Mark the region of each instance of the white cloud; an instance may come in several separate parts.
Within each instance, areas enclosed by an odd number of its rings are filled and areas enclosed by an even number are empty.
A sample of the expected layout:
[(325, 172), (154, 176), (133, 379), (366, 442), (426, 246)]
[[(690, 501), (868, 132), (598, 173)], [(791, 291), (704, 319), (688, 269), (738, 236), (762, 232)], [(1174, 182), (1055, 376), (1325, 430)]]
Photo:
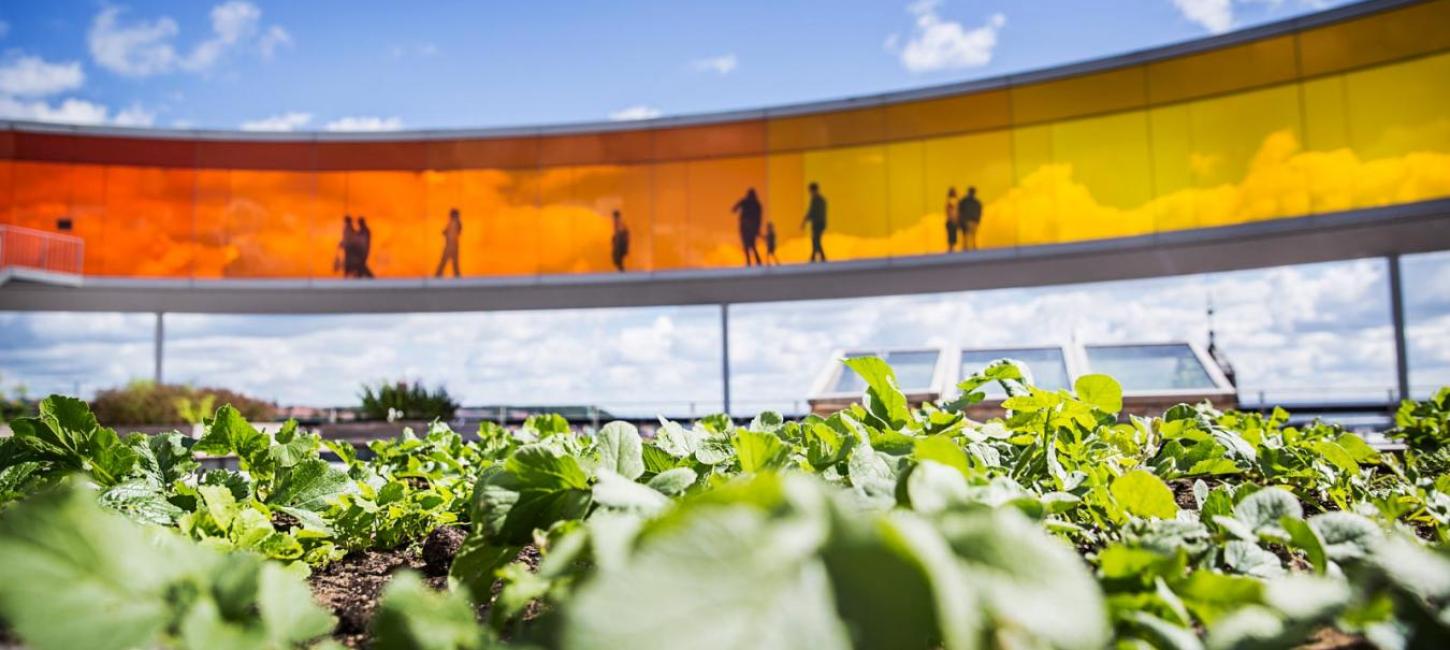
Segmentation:
[(916, 17), (916, 28), (904, 46), (900, 46), (900, 37), (895, 34), (888, 36), (885, 45), (888, 52), (896, 53), (906, 70), (917, 73), (939, 70), (983, 66), (990, 62), (996, 45), (998, 32), (1006, 25), (1005, 15), (994, 12), (983, 25), (970, 29), (965, 28), (961, 23), (944, 19), (937, 13), (941, 0), (919, 0), (908, 7), (908, 11)]
[(324, 128), (329, 131), (360, 132), (383, 131), (395, 131), (403, 128), (403, 123), (400, 117), (354, 116), (348, 116), (331, 121), (325, 124)]
[(736, 69), (738, 65), (738, 60), (735, 54), (731, 53), (727, 54), (699, 59), (692, 61), (691, 66), (694, 70), (705, 72), (714, 72), (721, 75), (725, 75), (730, 73)]
[(0, 38), (4, 38), (8, 33), (10, 27), (8, 23), (4, 21), (0, 21)]
[(181, 30), (175, 20), (166, 15), (150, 21), (144, 19), (123, 23), (121, 19), (127, 9), (119, 6), (105, 6), (94, 18), (88, 36), (89, 49), (95, 62), (102, 67), (122, 75), (141, 77), (178, 71), (202, 72), (211, 69), (229, 50), (254, 43), (264, 57), (270, 57), (279, 46), (290, 44), (292, 38), (283, 28), (274, 25), (264, 30), (260, 29), (262, 11), (255, 5), (243, 0), (231, 0), (213, 7), (210, 13), (212, 35), (198, 43), (187, 53), (180, 52), (174, 42)]
[(440, 47), (433, 43), (425, 42), (412, 45), (394, 44), (389, 49), (389, 55), (394, 59), (401, 59), (410, 56), (415, 56), (421, 58), (429, 58), (437, 56), (441, 53)]
[(609, 114), (609, 119), (617, 121), (643, 120), (652, 119), (661, 116), (662, 112), (658, 109), (647, 105), (636, 105), (615, 111)]
[(1221, 33), (1227, 31), (1232, 27), (1234, 20), (1234, 14), (1231, 0), (1173, 0), (1175, 7), (1189, 20), (1202, 26), (1212, 33)]
[(75, 98), (68, 98), (53, 104), (44, 100), (26, 100), (0, 94), (0, 118), (60, 123), (96, 125), (101, 124), (114, 124), (120, 126), (151, 126), (156, 115), (135, 104), (112, 117), (109, 108), (103, 105)]
[(0, 94), (24, 97), (34, 97), (47, 96), (79, 88), (84, 82), (85, 77), (79, 62), (50, 63), (37, 56), (25, 55), (11, 59), (0, 66)]
[(304, 127), (311, 121), (312, 117), (310, 113), (293, 111), (256, 120), (243, 122), (240, 128), (245, 131), (276, 131), (280, 132), (291, 131)]

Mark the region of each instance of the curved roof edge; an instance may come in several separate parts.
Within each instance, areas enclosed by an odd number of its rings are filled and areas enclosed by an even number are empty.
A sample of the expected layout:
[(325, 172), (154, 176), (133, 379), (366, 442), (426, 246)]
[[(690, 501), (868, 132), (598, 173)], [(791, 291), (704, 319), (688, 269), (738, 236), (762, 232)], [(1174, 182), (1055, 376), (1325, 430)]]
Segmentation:
[(140, 311), (197, 313), (289, 313), (293, 314), (482, 311), (724, 304), (850, 298), (1055, 285), (1162, 277), (1446, 250), (1450, 250), (1450, 198), (1417, 203), (1124, 238), (977, 251), (969, 253), (845, 261), (818, 265), (596, 274), (445, 279), (421, 278), (362, 280), (314, 279), (280, 280), (238, 280), (216, 279), (158, 280), (86, 277), (73, 287), (14, 280), (0, 287), (0, 311)]
[(937, 98), (1066, 78), (1182, 56), (1291, 33), (1424, 2), (1420, 0), (1365, 0), (1352, 4), (1212, 36), (1078, 62), (1005, 75), (925, 87), (820, 101), (787, 104), (770, 107), (670, 116), (641, 120), (580, 122), (530, 126), (407, 130), (372, 132), (253, 132), (236, 130), (148, 128), (84, 125), (0, 119), (0, 130), (64, 134), (200, 140), (284, 142), (379, 142), (501, 138), (505, 137), (570, 135), (716, 124), (753, 119), (794, 116), (892, 104), (907, 101)]

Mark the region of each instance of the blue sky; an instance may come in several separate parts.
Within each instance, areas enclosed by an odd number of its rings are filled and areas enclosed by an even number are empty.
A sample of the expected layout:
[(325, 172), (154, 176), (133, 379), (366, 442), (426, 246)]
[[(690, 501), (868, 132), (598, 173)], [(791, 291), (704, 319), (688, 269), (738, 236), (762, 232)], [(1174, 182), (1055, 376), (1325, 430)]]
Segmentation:
[[(681, 114), (845, 97), (985, 77), (1182, 41), (1338, 4), (1297, 0), (1113, 0), (738, 2), (583, 2), (558, 5), (493, 2), (114, 2), (58, 1), (0, 4), (0, 117), (145, 126), (273, 129), (373, 129), (479, 127)], [(1038, 343), (1205, 340), (1204, 306), (1210, 294), (1219, 308), (1219, 336), (1248, 388), (1362, 395), (1393, 386), (1393, 354), (1383, 260), (1360, 261), (1131, 282), (889, 298), (737, 306), (732, 313), (734, 393), (742, 408), (792, 407), (835, 347), (933, 345), (996, 346)], [(168, 316), (168, 379), (235, 388), (290, 404), (354, 404), (358, 381), (407, 377), (445, 384), (468, 405), (501, 402), (599, 403), (625, 410), (681, 412), (719, 407), (718, 315), (712, 307), (517, 313), (302, 317)], [(151, 374), (151, 314), (0, 313), (0, 389), (89, 393)], [(1413, 381), (1421, 392), (1450, 381), (1450, 253), (1407, 258), (1405, 267)]]
[(1303, 13), (1338, 3), (1321, 0), (1136, 0), (902, 1), (855, 0), (704, 2), (581, 2), (552, 5), (498, 2), (372, 2), (232, 0), (224, 2), (100, 2), (93, 0), (6, 3), (0, 10), (5, 32), (0, 45), (0, 117), (119, 123), (142, 126), (277, 129), (470, 127), (601, 120), (616, 116), (674, 115), (845, 97), (991, 76), (1141, 49)]

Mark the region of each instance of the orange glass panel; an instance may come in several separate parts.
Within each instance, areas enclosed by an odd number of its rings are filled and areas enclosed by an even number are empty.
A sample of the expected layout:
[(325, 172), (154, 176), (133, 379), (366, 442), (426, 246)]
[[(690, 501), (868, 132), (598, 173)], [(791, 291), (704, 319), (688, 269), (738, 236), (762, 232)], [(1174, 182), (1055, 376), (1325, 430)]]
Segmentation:
[(315, 266), (315, 257), (326, 257), (327, 244), (312, 246), (312, 220), (315, 207), (316, 175), (302, 172), (237, 170), (230, 173), (230, 199), (226, 212), (228, 239), (239, 255), (226, 272), (234, 277), (307, 277)]
[[(650, 251), (652, 247), (651, 237), (652, 211), (650, 167), (638, 165), (599, 165), (575, 168), (572, 195), (575, 201), (598, 218), (591, 220), (587, 231), (579, 241), (584, 248), (583, 253), (591, 258), (591, 267), (614, 271), (614, 213), (618, 212), (624, 234), (621, 240), (620, 265), (627, 271), (649, 270), (651, 266)], [(601, 230), (597, 222), (606, 227)]]
[[(745, 259), (739, 214), (732, 209), (745, 195), (747, 190), (754, 188), (762, 207), (770, 205), (766, 190), (766, 168), (765, 157), (751, 157), (713, 159), (687, 163), (687, 179), (688, 236), (684, 244), (689, 252), (693, 267), (730, 267), (744, 264)], [(763, 219), (759, 233), (763, 233), (765, 222), (775, 220), (777, 229), (781, 229), (789, 215), (775, 215), (763, 211)], [(763, 255), (765, 247), (763, 240), (756, 240), (756, 250)]]
[(240, 252), (230, 241), (227, 225), (227, 214), (230, 201), (230, 174), (229, 170), (199, 169), (194, 175), (193, 235), (196, 247), (192, 268), (193, 276), (203, 278), (216, 278), (228, 276), (233, 263), (240, 258)]
[(8, 160), (0, 160), (0, 224), (12, 224), (13, 173), (13, 164)]
[(790, 151), (877, 142), (886, 137), (885, 110), (879, 107), (873, 107), (789, 117), (773, 117), (767, 120), (768, 147), (770, 151)]
[(366, 172), (348, 172), (346, 184), (347, 212), (356, 219), (359, 232), (364, 233), (362, 252), (366, 271), (378, 277), (418, 277), (430, 274), (434, 269), (437, 234), (436, 221), (425, 224), (426, 196), (421, 172), (398, 172), (370, 171)]
[(79, 171), (77, 167), (65, 164), (16, 161), (13, 166), (12, 219), (14, 225), (53, 232), (57, 231), (58, 221), (69, 216), (72, 192)]
[[(107, 168), (99, 165), (74, 165), (67, 170), (71, 177), (69, 208), (67, 215), (72, 224), (69, 234), (80, 237), (91, 242), (102, 242), (107, 229), (105, 207), (105, 196), (107, 180)], [(108, 275), (116, 272), (103, 263), (102, 247), (93, 245), (84, 249), (84, 268), (86, 273)]]
[[(775, 226), (777, 251), (774, 260), (784, 262), (780, 252), (788, 249), (794, 251), (810, 251), (810, 233), (792, 225), (798, 225), (808, 200), (802, 153), (772, 153), (767, 160), (767, 183), (765, 199), (765, 220)], [(761, 247), (762, 256), (769, 253), (766, 247)], [(793, 257), (790, 262), (800, 261)]]
[(654, 194), (653, 201), (653, 229), (652, 256), (655, 269), (672, 269), (687, 268), (693, 265), (695, 259), (689, 244), (689, 171), (686, 163), (664, 163), (654, 165), (652, 169)]
[(192, 169), (115, 166), (108, 168), (105, 200), (106, 226), (104, 239), (88, 242), (88, 249), (94, 249), (107, 273), (124, 276), (181, 278), (191, 276), (194, 259), (202, 253), (193, 235), (193, 198), (195, 190), (195, 173)]
[(612, 268), (609, 257), (612, 226), (608, 213), (599, 211), (599, 207), (581, 193), (579, 186), (587, 174), (598, 173), (593, 168), (556, 167), (542, 170), (540, 179), (541, 199), (539, 229), (540, 273), (578, 273), (601, 272)]

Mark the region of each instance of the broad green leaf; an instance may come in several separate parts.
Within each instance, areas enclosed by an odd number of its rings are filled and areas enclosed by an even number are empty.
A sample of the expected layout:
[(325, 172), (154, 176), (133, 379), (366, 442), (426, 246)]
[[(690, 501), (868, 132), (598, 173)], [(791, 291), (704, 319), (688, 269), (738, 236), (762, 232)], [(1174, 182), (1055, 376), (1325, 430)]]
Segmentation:
[(280, 565), (273, 562), (261, 563), (255, 601), (268, 636), (276, 647), (291, 647), (330, 633), (335, 623), (333, 617), (317, 605), (308, 586)]
[(653, 477), (647, 482), (648, 486), (666, 495), (675, 496), (681, 494), (696, 482), (698, 476), (694, 470), (685, 467), (681, 467), (662, 472)]
[(487, 534), (476, 532), (465, 539), (463, 544), (453, 559), (449, 571), (450, 580), (466, 588), (475, 602), (486, 602), (491, 595), (490, 588), (495, 581), (495, 571), (513, 560), (522, 549), (522, 545), (493, 544), (488, 541)]
[(1332, 578), (1298, 574), (1285, 576), (1267, 582), (1264, 591), (1265, 603), (1296, 621), (1327, 621), (1348, 604), (1353, 596), (1349, 587), (1342, 578)]
[(1240, 540), (1231, 540), (1226, 543), (1223, 549), (1224, 563), (1237, 572), (1262, 578), (1269, 578), (1284, 575), (1284, 570), (1277, 556), (1252, 542)]
[(474, 620), (474, 612), (466, 599), (456, 592), (438, 592), (427, 587), (415, 572), (403, 571), (392, 577), (382, 595), (373, 622), (373, 637), (371, 647), (380, 650), (480, 650), (486, 646), (484, 632)]
[(895, 374), (890, 365), (880, 358), (872, 356), (845, 358), (844, 364), (863, 379), (868, 386), (864, 400), (865, 405), (870, 413), (880, 419), (890, 427), (896, 429), (903, 427), (910, 420), (910, 413), (905, 395), (899, 387)]
[(661, 418), (661, 423), (654, 438), (655, 445), (660, 449), (677, 458), (686, 458), (693, 455), (703, 437), (701, 433), (693, 429), (687, 429), (675, 422)]
[(166, 493), (156, 483), (142, 479), (132, 479), (114, 486), (102, 492), (99, 497), (99, 503), (103, 506), (122, 513), (139, 522), (165, 526), (173, 525), (178, 517), (184, 514), (182, 510), (168, 501)]
[(1090, 404), (1104, 412), (1115, 414), (1121, 411), (1123, 391), (1120, 384), (1110, 376), (1101, 374), (1089, 374), (1078, 377), (1074, 383), (1074, 390), (1079, 399)]
[(912, 509), (925, 514), (932, 514), (940, 512), (955, 504), (965, 503), (968, 496), (968, 486), (962, 473), (953, 468), (931, 460), (927, 460), (919, 463), (911, 469), (906, 481), (907, 493)]
[(1323, 440), (1313, 442), (1313, 449), (1319, 453), (1323, 458), (1339, 469), (1351, 475), (1358, 475), (1360, 468), (1353, 456), (1343, 447), (1335, 442)]
[(732, 444), (735, 450), (743, 472), (754, 473), (782, 467), (789, 458), (789, 449), (774, 433), (738, 430), (732, 438)]
[(316, 458), (298, 462), (292, 466), (280, 470), (275, 487), (267, 499), (268, 504), (301, 508), (312, 510), (322, 510), (328, 506), (329, 500), (347, 491), (351, 484), (351, 480), (345, 472), (334, 468), (327, 462)]
[(641, 439), (635, 426), (627, 422), (617, 421), (605, 424), (596, 436), (601, 459), (602, 466), (630, 480), (634, 480), (644, 473), (645, 465), (642, 457), (643, 447)]
[(1303, 551), (1316, 572), (1322, 574), (1327, 570), (1327, 556), (1322, 539), (1312, 526), (1304, 520), (1286, 516), (1280, 518), (1280, 524), (1289, 534), (1292, 545)]
[(1323, 542), (1325, 555), (1336, 562), (1367, 557), (1373, 549), (1382, 536), (1380, 528), (1373, 522), (1359, 515), (1345, 512), (1327, 512), (1309, 518), (1307, 522)]
[(945, 435), (937, 435), (918, 438), (914, 440), (913, 455), (918, 462), (930, 460), (958, 470), (965, 476), (970, 476), (970, 466), (966, 452), (956, 444), (951, 436)]
[(1285, 636), (1287, 632), (1284, 621), (1268, 608), (1256, 605), (1248, 605), (1227, 614), (1210, 626), (1207, 637), (1207, 645), (1210, 650), (1232, 650), (1242, 648), (1264, 648), (1287, 647)]
[(1132, 620), (1140, 629), (1140, 633), (1156, 648), (1163, 650), (1203, 650), (1204, 646), (1192, 629), (1179, 626), (1142, 611), (1132, 612)]
[(863, 444), (854, 448), (848, 463), (848, 469), (851, 485), (856, 492), (867, 500), (881, 507), (889, 507), (895, 503), (895, 492), (897, 480), (897, 472), (894, 466), (882, 455), (876, 452), (868, 445)]
[(1280, 527), (1279, 522), (1283, 516), (1298, 519), (1302, 518), (1302, 506), (1294, 495), (1278, 487), (1268, 487), (1252, 493), (1237, 504), (1234, 509), (1234, 518), (1246, 525), (1257, 534), (1271, 534), (1286, 538), (1289, 534)]
[(1141, 517), (1154, 517), (1168, 519), (1175, 517), (1178, 511), (1172, 490), (1158, 477), (1145, 470), (1132, 470), (1113, 480), (1110, 491), (1119, 504), (1131, 514)]
[(633, 511), (646, 514), (657, 512), (669, 504), (669, 499), (663, 494), (649, 487), (632, 481), (606, 469), (602, 469), (592, 490), (593, 500), (600, 505), (620, 510)]
[(1200, 569), (1192, 573), (1186, 579), (1172, 583), (1173, 590), (1193, 613), (1206, 624), (1211, 626), (1220, 617), (1226, 613), (1252, 603), (1262, 602), (1263, 583), (1255, 578), (1231, 575)]

